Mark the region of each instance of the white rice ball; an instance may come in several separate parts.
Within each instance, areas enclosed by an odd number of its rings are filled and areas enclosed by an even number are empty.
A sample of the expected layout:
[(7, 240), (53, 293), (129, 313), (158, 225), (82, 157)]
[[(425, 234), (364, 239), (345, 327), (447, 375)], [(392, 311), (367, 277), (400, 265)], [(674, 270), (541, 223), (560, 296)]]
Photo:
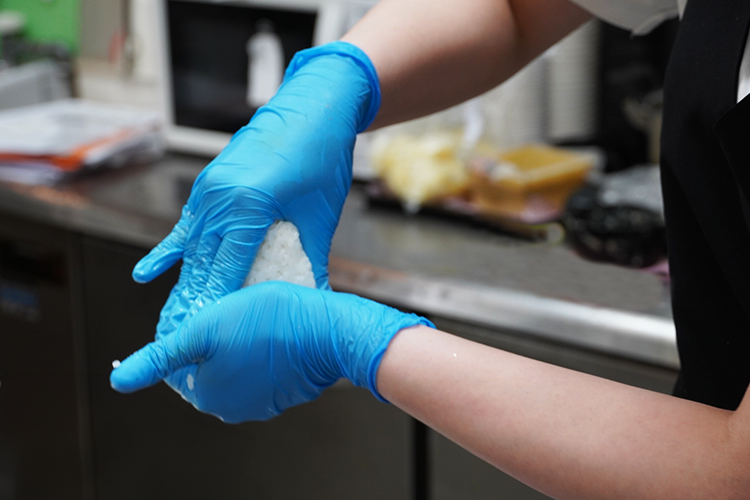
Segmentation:
[(299, 236), (299, 232), (293, 223), (285, 221), (278, 221), (270, 226), (265, 239), (259, 249), (252, 267), (244, 282), (243, 287), (267, 281), (283, 281), (314, 288), (316, 284), (311, 263), (304, 251)]

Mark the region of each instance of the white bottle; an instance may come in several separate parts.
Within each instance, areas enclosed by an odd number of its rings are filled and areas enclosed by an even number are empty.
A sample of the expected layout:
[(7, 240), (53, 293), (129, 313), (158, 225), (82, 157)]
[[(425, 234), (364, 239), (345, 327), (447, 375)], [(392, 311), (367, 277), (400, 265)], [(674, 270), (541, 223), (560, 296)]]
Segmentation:
[(257, 108), (268, 102), (278, 89), (282, 81), (284, 68), (284, 54), (280, 37), (273, 30), (273, 24), (266, 20), (260, 20), (256, 26), (256, 33), (247, 41), (246, 48), (248, 56), (248, 71), (247, 104), (252, 108)]

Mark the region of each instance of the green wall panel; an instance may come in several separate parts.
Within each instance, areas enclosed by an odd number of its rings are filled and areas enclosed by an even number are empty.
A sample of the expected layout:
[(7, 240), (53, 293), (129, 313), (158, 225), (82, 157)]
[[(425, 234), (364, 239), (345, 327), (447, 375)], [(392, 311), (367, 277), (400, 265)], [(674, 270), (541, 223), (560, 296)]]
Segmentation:
[(0, 10), (7, 10), (18, 11), (24, 14), (27, 20), (26, 33), (33, 40), (49, 42), (49, 41), (64, 42), (71, 51), (77, 52), (80, 44), (80, 6), (81, 0), (0, 0)]

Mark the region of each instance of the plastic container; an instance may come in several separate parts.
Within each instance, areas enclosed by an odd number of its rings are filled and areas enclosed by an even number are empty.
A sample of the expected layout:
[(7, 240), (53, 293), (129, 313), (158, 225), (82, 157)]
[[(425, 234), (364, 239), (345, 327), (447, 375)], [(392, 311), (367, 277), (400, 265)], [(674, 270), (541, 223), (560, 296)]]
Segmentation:
[(583, 184), (596, 161), (595, 156), (542, 145), (527, 145), (490, 156), (474, 158), (471, 162), (471, 174), (470, 201), (485, 215), (514, 219), (527, 223), (537, 223), (556, 219), (560, 216), (568, 199), (574, 191)]

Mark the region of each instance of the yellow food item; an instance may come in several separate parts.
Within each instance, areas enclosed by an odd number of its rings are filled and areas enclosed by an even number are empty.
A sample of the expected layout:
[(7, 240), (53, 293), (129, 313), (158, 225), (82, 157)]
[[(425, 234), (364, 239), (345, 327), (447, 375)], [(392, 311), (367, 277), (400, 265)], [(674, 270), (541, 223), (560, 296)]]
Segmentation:
[(472, 176), (470, 200), (484, 213), (523, 220), (536, 217), (539, 213), (554, 214), (561, 212), (570, 195), (583, 184), (595, 161), (590, 156), (552, 147), (540, 145), (528, 145), (493, 155), (474, 159), (471, 166)]
[(373, 167), (378, 176), (384, 181), (388, 188), (402, 200), (408, 208), (415, 210), (423, 204), (463, 193), (469, 187), (470, 177), (465, 165), (458, 157), (461, 140), (461, 135), (444, 131), (416, 136), (406, 134), (385, 138), (373, 145), (372, 156)]

